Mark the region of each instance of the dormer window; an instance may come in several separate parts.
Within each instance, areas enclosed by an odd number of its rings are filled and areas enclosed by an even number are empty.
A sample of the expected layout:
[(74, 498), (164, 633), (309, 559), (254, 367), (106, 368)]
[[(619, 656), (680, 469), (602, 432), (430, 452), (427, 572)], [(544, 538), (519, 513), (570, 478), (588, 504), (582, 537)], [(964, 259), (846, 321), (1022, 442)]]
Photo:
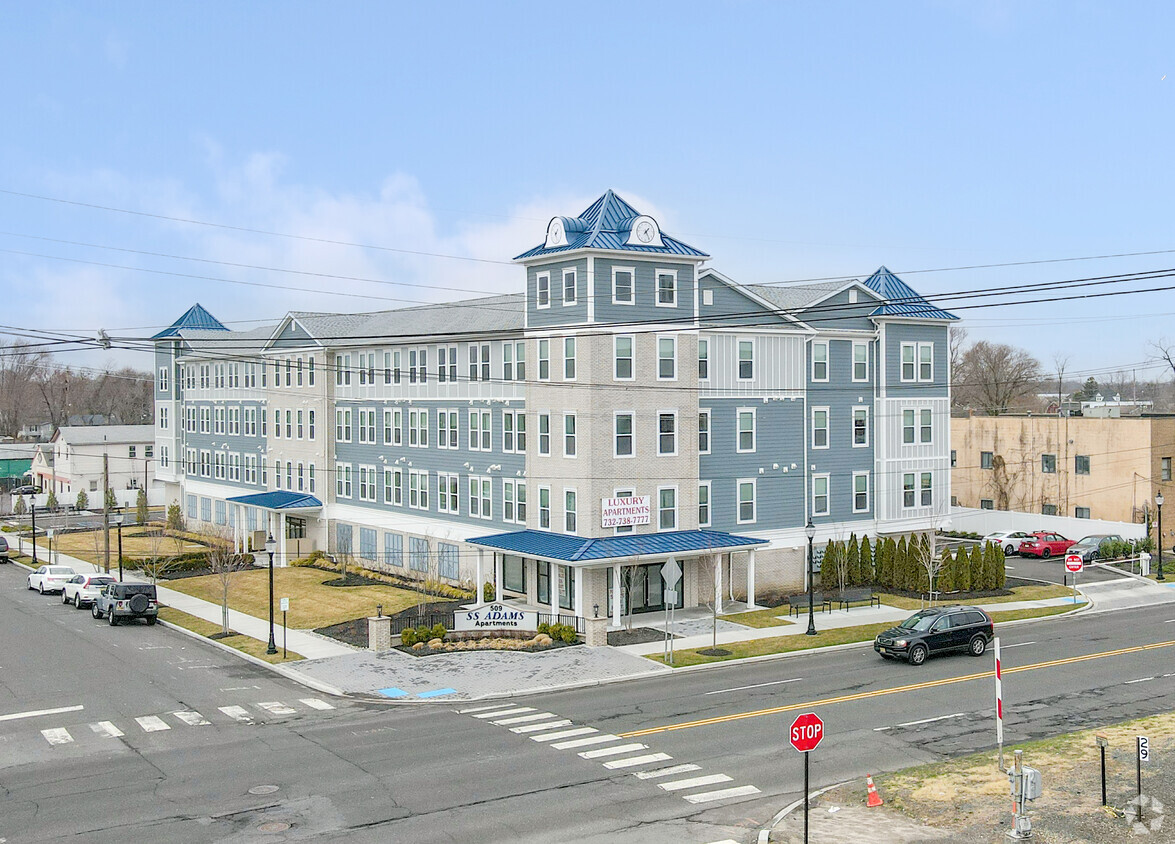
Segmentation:
[(550, 272), (538, 273), (536, 279), (537, 286), (536, 307), (541, 309), (550, 307)]
[(650, 246), (663, 247), (663, 243), (659, 227), (654, 219), (646, 215), (641, 215), (634, 220), (630, 229), (626, 245), (637, 246)]
[(563, 218), (559, 217), (555, 217), (549, 222), (545, 244), (544, 246), (548, 248), (568, 245), (566, 237), (566, 230)]

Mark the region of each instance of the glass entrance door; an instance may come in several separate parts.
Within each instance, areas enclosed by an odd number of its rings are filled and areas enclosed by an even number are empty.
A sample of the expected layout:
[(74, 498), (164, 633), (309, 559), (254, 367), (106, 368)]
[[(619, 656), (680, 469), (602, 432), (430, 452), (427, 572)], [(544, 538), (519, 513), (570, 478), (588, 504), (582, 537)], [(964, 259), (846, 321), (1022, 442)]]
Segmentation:
[[(665, 607), (663, 594), (664, 587), (660, 572), (662, 563), (655, 563), (632, 566), (623, 566), (621, 572), (622, 614), (628, 614), (630, 604), (632, 613), (663, 611)], [(676, 608), (684, 608), (684, 592), (683, 583), (679, 581), (677, 588)], [(614, 597), (612, 593), (613, 587), (611, 576), (608, 577), (608, 611), (611, 616)]]

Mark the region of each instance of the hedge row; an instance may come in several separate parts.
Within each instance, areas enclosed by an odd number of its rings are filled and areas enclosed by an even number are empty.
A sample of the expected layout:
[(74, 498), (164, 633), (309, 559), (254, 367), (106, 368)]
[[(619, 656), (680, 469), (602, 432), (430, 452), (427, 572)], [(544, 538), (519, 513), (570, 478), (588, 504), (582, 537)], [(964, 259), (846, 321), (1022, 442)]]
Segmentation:
[[(929, 541), (925, 534), (904, 536), (895, 541), (892, 537), (879, 538), (874, 545), (867, 536), (859, 540), (854, 533), (848, 541), (833, 541), (826, 546), (821, 569), (821, 579), (825, 589), (865, 585), (911, 592), (927, 592), (931, 586), (925, 561), (931, 557)], [(1005, 587), (1004, 555), (999, 545), (988, 543), (983, 546), (960, 546), (953, 555), (949, 548), (942, 551), (941, 562), (930, 567), (935, 573), (933, 586), (936, 592), (997, 590)]]

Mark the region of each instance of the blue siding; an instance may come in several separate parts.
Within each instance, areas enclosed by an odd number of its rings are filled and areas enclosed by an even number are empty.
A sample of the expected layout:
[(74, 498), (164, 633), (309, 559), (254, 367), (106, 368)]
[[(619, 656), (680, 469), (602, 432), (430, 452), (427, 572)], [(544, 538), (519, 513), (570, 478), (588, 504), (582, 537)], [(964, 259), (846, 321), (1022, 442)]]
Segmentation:
[(282, 331), (272, 344), (273, 348), (298, 348), (317, 345), (316, 341), (298, 324), (292, 321), (284, 327)]
[[(808, 419), (806, 429), (809, 445), (809, 464), (817, 467), (810, 472), (817, 474), (826, 473), (830, 475), (830, 491), (829, 516), (813, 516), (814, 523), (842, 522), (872, 518), (875, 486), (873, 458), (874, 434), (874, 382), (852, 382), (852, 340), (829, 340), (828, 382), (812, 382), (812, 343), (807, 344)], [(869, 510), (862, 513), (852, 513), (852, 473), (863, 471), (870, 472)], [(812, 408), (829, 407), (828, 449), (816, 449), (812, 447)], [(868, 446), (854, 448), (852, 444), (852, 413), (855, 406), (868, 407)]]
[(759, 326), (794, 325), (791, 321), (765, 307), (719, 279), (704, 272), (698, 282), (699, 292), (712, 291), (714, 303), (706, 305), (701, 295), (699, 299), (700, 322), (704, 325), (708, 324), (718, 327), (746, 325)]
[[(172, 348), (170, 342), (158, 342), (155, 346), (155, 366), (153, 374), (154, 380), (154, 393), (156, 401), (169, 401), (178, 395), (179, 386)], [(160, 384), (158, 374), (161, 369), (168, 369), (168, 391), (163, 393), (160, 389)]]
[[(528, 325), (532, 328), (584, 323), (587, 319), (588, 288), (587, 283), (587, 258), (581, 258), (527, 267), (527, 291)], [(576, 269), (576, 304), (568, 307), (563, 304), (563, 269)], [(542, 273), (550, 273), (550, 308), (537, 309), (537, 276)]]
[[(623, 323), (636, 322), (663, 323), (667, 321), (678, 322), (692, 318), (694, 305), (694, 265), (668, 261), (653, 262), (618, 258), (595, 258), (595, 319), (597, 323)], [(635, 269), (634, 291), (634, 305), (613, 305), (612, 300), (612, 267), (630, 267)], [(677, 274), (677, 307), (656, 307), (656, 287), (655, 272), (659, 269), (675, 270)]]
[[(949, 358), (948, 339), (948, 326), (936, 325), (897, 323), (888, 323), (885, 328), (886, 344), (886, 394), (891, 397), (913, 397), (932, 398), (949, 396), (947, 383)], [(934, 342), (934, 381), (918, 383), (901, 382), (901, 346), (902, 342)]]
[[(257, 436), (192, 432), (184, 432), (183, 453), (171, 456), (173, 460), (181, 462), (186, 459), (186, 450), (192, 448), (198, 452), (204, 450), (212, 452), (237, 453), (258, 455), (259, 463), (267, 458), (267, 438), (260, 435), (260, 418)], [(259, 416), (266, 412), (265, 405), (256, 401), (234, 402), (188, 401), (184, 406), (196, 408), (207, 407), (212, 414), (212, 425), (215, 426), (215, 408), (240, 408), (242, 416), (242, 432), (244, 429), (244, 408), (255, 408)], [(256, 490), (265, 488), (260, 482), (260, 466), (258, 470), (258, 484), (248, 484), (243, 481), (245, 476), (242, 462), (241, 481), (230, 481), (227, 476), (223, 479), (216, 479), (214, 466), (212, 476), (205, 478), (197, 475), (194, 479), (211, 482), (233, 489)], [(175, 421), (182, 431), (185, 424), (182, 408)]]
[(873, 331), (876, 327), (869, 315), (881, 302), (861, 291), (857, 291), (858, 301), (855, 305), (849, 302), (849, 290), (844, 290), (801, 312), (798, 317), (818, 331), (833, 330), (856, 330)]

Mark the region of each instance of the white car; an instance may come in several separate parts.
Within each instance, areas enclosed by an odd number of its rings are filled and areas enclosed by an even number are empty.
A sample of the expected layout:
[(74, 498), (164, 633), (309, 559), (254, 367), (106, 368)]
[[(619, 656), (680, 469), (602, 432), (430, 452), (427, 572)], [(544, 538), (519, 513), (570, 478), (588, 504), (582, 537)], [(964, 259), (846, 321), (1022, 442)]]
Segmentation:
[(989, 542), (995, 543), (1001, 546), (1006, 556), (1016, 553), (1022, 541), (1031, 538), (1031, 534), (1021, 531), (998, 531), (989, 534), (984, 537), (982, 541), (985, 545)]
[(77, 574), (65, 583), (62, 590), (62, 604), (72, 604), (79, 610), (84, 606), (91, 604), (105, 585), (117, 582), (116, 578), (109, 575), (99, 574)]
[(63, 591), (65, 583), (77, 574), (71, 567), (63, 566), (48, 565), (41, 567), (29, 574), (27, 581), (28, 589), (38, 591), (42, 594)]

